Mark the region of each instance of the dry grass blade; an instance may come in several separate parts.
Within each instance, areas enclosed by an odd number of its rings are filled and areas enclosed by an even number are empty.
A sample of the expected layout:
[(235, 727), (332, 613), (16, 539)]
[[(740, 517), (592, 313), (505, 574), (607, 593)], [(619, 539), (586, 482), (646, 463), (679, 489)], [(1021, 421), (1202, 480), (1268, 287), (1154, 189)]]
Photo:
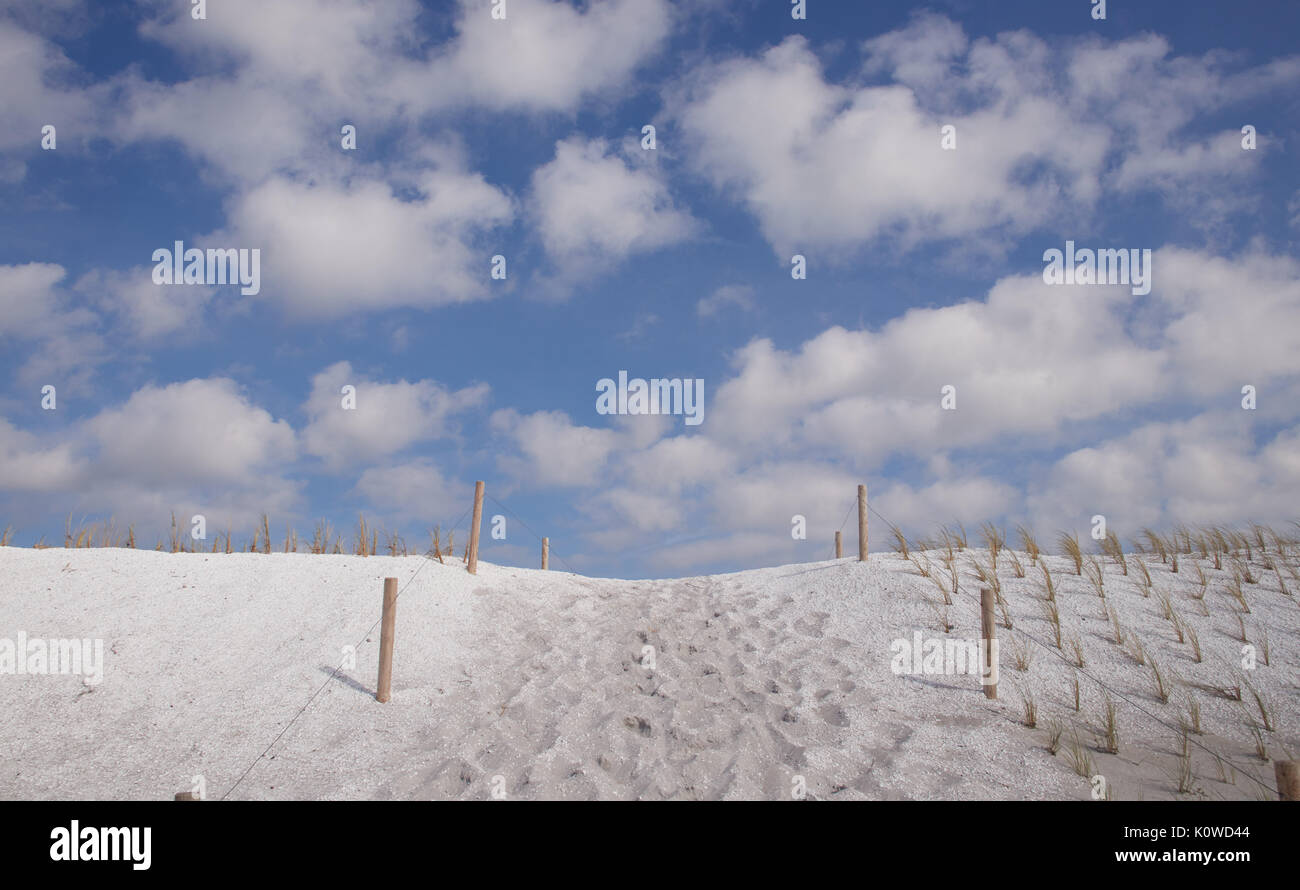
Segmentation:
[(1106, 536), (1101, 545), (1104, 553), (1111, 557), (1122, 569), (1122, 574), (1128, 576), (1128, 566), (1126, 558), (1123, 551), (1122, 545), (1117, 535), (1113, 531), (1109, 531)]
[(1202, 663), (1203, 656), (1199, 638), (1195, 630), (1191, 625), (1186, 625), (1186, 631), (1187, 637), (1193, 651), (1193, 659), (1195, 663)]
[(1072, 731), (1072, 738), (1066, 749), (1066, 753), (1072, 768), (1076, 774), (1086, 779), (1091, 779), (1093, 772), (1093, 763), (1086, 747), (1080, 741), (1076, 732)]
[(1168, 702), (1172, 688), (1171, 679), (1167, 673), (1161, 669), (1160, 665), (1154, 657), (1148, 655), (1147, 659), (1152, 672), (1152, 680), (1153, 690), (1157, 699), (1163, 704)]
[(1095, 557), (1090, 556), (1087, 563), (1085, 575), (1087, 579), (1099, 598), (1105, 599), (1104, 581), (1102, 567)]
[(1179, 793), (1190, 794), (1196, 790), (1192, 766), (1190, 742), (1186, 729), (1181, 732), (1181, 742), (1178, 756), (1176, 772), (1174, 776)]
[(940, 577), (939, 570), (936, 569), (932, 574), (928, 576), (937, 588), (945, 605), (952, 605), (952, 595), (948, 583)]
[(1059, 535), (1058, 542), (1064, 555), (1072, 561), (1076, 570), (1076, 575), (1082, 575), (1083, 556), (1077, 533), (1069, 533), (1063, 532)]
[(1038, 545), (1032, 531), (1024, 525), (1017, 526), (1017, 529), (1023, 550), (1029, 555), (1032, 563), (1037, 564), (1040, 553)]
[(1119, 733), (1116, 704), (1107, 692), (1103, 691), (1102, 729), (1103, 729), (1101, 749), (1110, 754), (1117, 754), (1119, 750)]
[(909, 559), (909, 546), (906, 537), (898, 527), (891, 524), (890, 527), (891, 533), (894, 539), (894, 550), (900, 554), (904, 560)]
[(1085, 663), (1084, 652), (1082, 643), (1077, 636), (1072, 635), (1069, 639), (1070, 646), (1074, 656), (1074, 662), (1077, 668), (1081, 668), (1085, 667)]
[(1116, 610), (1113, 606), (1108, 609), (1108, 615), (1111, 623), (1113, 640), (1117, 646), (1123, 647), (1126, 638), (1126, 634)]
[(1022, 642), (1017, 634), (1010, 639), (1014, 666), (1018, 671), (1027, 672), (1031, 666), (1033, 654), (1032, 648)]
[(1054, 719), (1048, 722), (1047, 733), (1048, 740), (1047, 749), (1052, 756), (1056, 756), (1060, 749), (1061, 745), (1061, 739), (1064, 729), (1063, 725), (1058, 721)]
[(1059, 610), (1056, 603), (1051, 601), (1045, 601), (1044, 606), (1052, 631), (1054, 643), (1057, 649), (1062, 649), (1062, 634)]
[(1018, 690), (1022, 700), (1023, 708), (1023, 716), (1022, 721), (1024, 726), (1031, 729), (1037, 727), (1037, 709), (1036, 702), (1031, 692), (1024, 689)]
[(1005, 552), (1011, 564), (1013, 573), (1016, 578), (1025, 578), (1025, 569), (1015, 550), (1006, 550)]

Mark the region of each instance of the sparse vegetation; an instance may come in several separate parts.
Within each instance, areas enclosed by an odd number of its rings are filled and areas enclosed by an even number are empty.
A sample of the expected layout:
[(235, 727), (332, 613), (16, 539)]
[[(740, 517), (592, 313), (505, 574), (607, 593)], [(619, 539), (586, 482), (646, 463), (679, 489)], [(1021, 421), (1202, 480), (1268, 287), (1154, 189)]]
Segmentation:
[(1016, 528), (1020, 538), (1022, 548), (1030, 558), (1032, 564), (1038, 564), (1040, 553), (1038, 545), (1032, 531), (1024, 525), (1021, 525)]
[(1056, 603), (1052, 601), (1044, 601), (1044, 608), (1052, 630), (1052, 636), (1054, 644), (1058, 650), (1062, 648), (1062, 634), (1059, 610)]
[(1102, 568), (1100, 564), (1095, 557), (1090, 556), (1088, 560), (1086, 576), (1093, 589), (1097, 594), (1099, 598), (1105, 599), (1104, 582)]
[(1022, 700), (1023, 712), (1022, 722), (1026, 727), (1031, 729), (1037, 727), (1037, 705), (1032, 693), (1025, 689), (1020, 689), (1019, 692)]
[(1013, 664), (1018, 671), (1027, 672), (1032, 662), (1033, 652), (1032, 648), (1020, 640), (1019, 635), (1013, 635), (1010, 640), (1011, 644)]
[(1111, 754), (1117, 754), (1119, 750), (1119, 734), (1117, 708), (1113, 700), (1108, 693), (1103, 692), (1102, 731), (1102, 737), (1101, 750)]
[(1077, 533), (1068, 533), (1062, 532), (1059, 537), (1059, 544), (1064, 555), (1068, 557), (1074, 565), (1077, 575), (1082, 575), (1083, 556)]
[(890, 524), (890, 530), (894, 540), (894, 550), (899, 553), (904, 560), (909, 559), (909, 545), (905, 535), (897, 526)]
[(1064, 726), (1058, 721), (1054, 719), (1048, 722), (1047, 731), (1048, 740), (1047, 749), (1052, 756), (1056, 756), (1060, 749)]
[(1128, 576), (1128, 567), (1127, 560), (1124, 554), (1122, 546), (1118, 537), (1114, 531), (1109, 531), (1101, 544), (1104, 553), (1116, 562), (1120, 567), (1124, 576)]
[(1178, 755), (1176, 772), (1174, 776), (1179, 793), (1189, 794), (1196, 790), (1191, 757), (1190, 741), (1188, 733), (1185, 728), (1180, 734), (1180, 746)]
[(1168, 702), (1172, 688), (1171, 678), (1167, 672), (1163, 670), (1157, 660), (1148, 654), (1147, 659), (1152, 672), (1152, 683), (1155, 696), (1162, 704)]
[(1085, 779), (1090, 779), (1094, 772), (1092, 759), (1085, 745), (1080, 741), (1077, 732), (1072, 731), (1071, 740), (1066, 750), (1067, 757), (1074, 772)]
[(1074, 662), (1077, 668), (1083, 668), (1085, 665), (1084, 653), (1082, 644), (1078, 637), (1073, 635), (1068, 639), (1074, 656)]
[(1056, 592), (1053, 580), (1050, 571), (1044, 561), (1039, 563), (1043, 576), (1046, 601), (1055, 602), (1056, 598)]
[(1020, 560), (1015, 550), (1006, 550), (1005, 552), (1011, 565), (1013, 573), (1016, 578), (1025, 578), (1025, 569)]

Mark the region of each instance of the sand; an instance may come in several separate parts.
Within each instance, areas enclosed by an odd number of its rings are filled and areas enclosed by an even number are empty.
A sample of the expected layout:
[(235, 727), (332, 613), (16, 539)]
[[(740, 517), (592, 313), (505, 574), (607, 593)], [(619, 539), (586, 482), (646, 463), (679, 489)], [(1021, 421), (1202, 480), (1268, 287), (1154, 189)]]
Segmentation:
[[(1013, 630), (1002, 628), (1000, 698), (986, 700), (976, 675), (895, 674), (893, 640), (942, 637), (938, 588), (893, 553), (695, 578), (628, 582), (481, 564), (475, 577), (457, 560), (293, 554), (169, 554), (116, 549), (38, 550), (0, 547), (0, 638), (99, 638), (104, 644), (103, 682), (91, 686), (80, 676), (0, 674), (0, 799), (169, 799), (201, 778), (208, 799), (1091, 799), (1100, 774), (1114, 799), (1261, 798), (1273, 784), (1273, 766), (1259, 759), (1250, 725), (1260, 714), (1248, 689), (1239, 703), (1213, 690), (1247, 681), (1264, 696), (1275, 729), (1259, 730), (1271, 758), (1299, 752), (1300, 605), (1257, 565), (1259, 583), (1246, 586), (1248, 639), (1269, 638), (1269, 663), (1243, 672), (1233, 600), (1222, 590), (1229, 573), (1212, 569), (1202, 612), (1189, 559), (1176, 575), (1151, 556), (1152, 596), (1107, 560), (1105, 601), (1060, 557), (1046, 557), (1057, 582), (1064, 638), (1078, 637), (1086, 656), (1079, 713), (1073, 709), (1071, 650), (1053, 647), (1038, 572), (1022, 554), (1028, 578), (1015, 578), (1004, 556), (999, 568)], [(400, 578), (392, 701), (375, 702), (382, 578)], [(953, 639), (978, 638), (977, 588), (969, 550), (959, 556), (961, 590), (947, 612)], [(1113, 642), (1107, 605), (1155, 658), (1174, 690), (1166, 704), (1155, 693), (1151, 670)], [(1191, 791), (1178, 791), (1180, 733), (1190, 695), (1200, 704), (1202, 734), (1190, 734)], [(1117, 706), (1120, 748), (1115, 756), (1095, 749), (1104, 711), (1102, 687), (1106, 683)], [(1161, 614), (1161, 591), (1201, 640), (1202, 663)], [(1075, 733), (1093, 765), (1078, 776), (1065, 749)], [(1038, 703), (1038, 728), (1023, 726), (1022, 689)], [(1049, 752), (1049, 721), (1066, 726), (1059, 752)], [(1026, 672), (1013, 666), (1018, 647), (1034, 653)], [(357, 664), (330, 677), (354, 644)]]

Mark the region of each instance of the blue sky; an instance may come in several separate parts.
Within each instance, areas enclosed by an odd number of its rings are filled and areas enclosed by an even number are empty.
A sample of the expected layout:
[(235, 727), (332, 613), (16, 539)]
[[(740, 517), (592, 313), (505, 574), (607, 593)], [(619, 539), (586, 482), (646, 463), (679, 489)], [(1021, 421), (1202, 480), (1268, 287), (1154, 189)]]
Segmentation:
[[(415, 542), (462, 513), (477, 478), (581, 572), (634, 576), (676, 574), (823, 558), (860, 481), (870, 484), (874, 508), (915, 535), (958, 519), (1086, 530), (1098, 513), (1126, 537), (1146, 525), (1289, 520), (1300, 489), (1300, 326), (1297, 6), (1288, 2), (1119, 3), (1095, 21), (1091, 2), (810, 3), (801, 22), (784, 2), (507, 2), (505, 20), (492, 19), (493, 3), (211, 2), (199, 21), (184, 2), (0, 4), (0, 526), (14, 525), (18, 544), (61, 540), (66, 516), (131, 523), (152, 542), (175, 512), (247, 538), (261, 513), (307, 537), (319, 517), (348, 535), (359, 511)], [(151, 254), (174, 243), (261, 250), (262, 292), (244, 297), (237, 287), (154, 285)], [(596, 414), (595, 383), (624, 369), (634, 376), (703, 379), (705, 421)], [(1153, 251), (1152, 290), (1043, 284), (1043, 252), (1065, 244)], [(487, 560), (534, 565), (537, 542), (511, 519), (505, 541), (484, 541)], [(356, 386), (357, 410), (342, 410), (340, 386)], [(357, 150), (340, 147), (342, 125), (357, 126)], [(807, 257), (807, 280), (791, 279), (793, 254)], [(792, 516), (807, 517), (807, 541), (791, 537)], [(488, 275), (496, 254), (507, 260), (506, 281)], [(956, 410), (940, 407), (943, 385), (956, 387)], [(956, 126), (956, 149), (940, 147), (943, 125)], [(1241, 386), (1256, 387), (1257, 408), (1243, 409)], [(656, 126), (655, 150), (640, 146), (644, 124)], [(56, 126), (57, 147), (41, 149), (44, 125)], [(41, 407), (45, 385), (57, 387), (56, 410)]]

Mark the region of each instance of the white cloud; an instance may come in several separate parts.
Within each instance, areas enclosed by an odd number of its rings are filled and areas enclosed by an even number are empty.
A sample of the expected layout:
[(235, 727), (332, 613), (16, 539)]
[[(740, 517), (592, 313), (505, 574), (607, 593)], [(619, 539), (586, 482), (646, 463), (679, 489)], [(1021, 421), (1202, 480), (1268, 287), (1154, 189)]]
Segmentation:
[(619, 444), (619, 434), (611, 430), (576, 426), (563, 413), (544, 411), (522, 416), (512, 408), (494, 412), (491, 419), (493, 430), (508, 437), (518, 453), (504, 457), (500, 460), (501, 468), (515, 479), (536, 487), (588, 487), (606, 484), (601, 475), (605, 464)]
[[(830, 82), (805, 38), (794, 35), (756, 55), (695, 68), (668, 92), (667, 101), (681, 125), (695, 169), (746, 206), (779, 256), (811, 246), (840, 255), (877, 241), (897, 241), (904, 247), (956, 238), (991, 249), (1041, 226), (1083, 226), (1107, 190), (1128, 194), (1154, 188), (1177, 200), (1215, 199), (1227, 210), (1234, 209), (1237, 184), (1256, 171), (1257, 158), (1222, 135), (1189, 139), (1184, 130), (1199, 114), (1283, 88), (1300, 74), (1300, 60), (1288, 59), (1234, 74), (1224, 73), (1222, 56), (1171, 57), (1166, 41), (1150, 34), (1123, 41), (1058, 45), (1022, 31), (969, 41), (960, 27), (942, 16), (921, 15), (906, 27), (866, 42), (866, 76)], [(940, 128), (955, 125), (957, 149), (941, 149)]]
[(248, 484), (251, 474), (291, 464), (297, 456), (296, 436), (288, 423), (251, 404), (231, 379), (194, 379), (161, 387), (149, 385), (135, 391), (122, 407), (106, 409), (86, 422), (84, 427), (95, 439), (97, 469), (118, 480), (127, 479), (142, 483)]
[(1253, 251), (1231, 260), (1181, 248), (1166, 248), (1156, 252), (1154, 270), (1159, 308), (1166, 314), (1162, 342), (1181, 387), (1190, 392), (1222, 392), (1225, 388), (1238, 391), (1243, 384), (1261, 385), (1278, 378), (1300, 373), (1300, 260)]
[(196, 285), (156, 285), (152, 279), (152, 268), (143, 266), (121, 272), (103, 269), (92, 270), (76, 282), (75, 288), (109, 313), (118, 317), (128, 336), (143, 341), (156, 340), (165, 337), (174, 340), (177, 336), (195, 332), (204, 308), (213, 296), (214, 288)]
[(228, 231), (207, 236), (206, 241), (262, 250), (262, 293), (299, 317), (332, 318), (363, 310), (404, 306), (424, 308), (489, 298), (491, 248), (482, 240), (483, 232), (512, 220), (511, 199), (478, 176), (448, 165), (424, 171), (413, 178), (419, 195), (409, 200), (399, 197), (386, 182), (362, 181), (347, 185), (301, 183), (276, 177), (233, 200)]
[(0, 489), (12, 492), (40, 492), (55, 493), (75, 488), (82, 481), (86, 468), (85, 460), (77, 455), (71, 442), (43, 442), (35, 435), (19, 429), (0, 416)]
[(557, 143), (555, 158), (535, 171), (532, 178), (531, 215), (545, 250), (559, 269), (559, 277), (565, 280), (596, 273), (632, 254), (648, 252), (683, 241), (697, 232), (700, 224), (686, 211), (676, 206), (661, 175), (631, 149), (622, 158), (602, 140), (571, 139)]
[(49, 385), (77, 387), (85, 385), (94, 369), (110, 357), (104, 340), (94, 328), (100, 320), (92, 311), (75, 307), (62, 286), (67, 271), (61, 266), (47, 263), (29, 263), (24, 265), (0, 266), (0, 342), (8, 341), (15, 357), (25, 350), (27, 357), (18, 370), (19, 380), (26, 385)]
[[(456, 431), (451, 421), (455, 415), (483, 404), (490, 392), (487, 384), (479, 384), (453, 391), (432, 380), (383, 383), (371, 380), (356, 372), (347, 361), (333, 364), (313, 377), (311, 392), (304, 409), (309, 421), (301, 433), (304, 451), (322, 459), (328, 469), (336, 471), (399, 453), (417, 443), (450, 436)], [(344, 409), (342, 389), (346, 384), (355, 387), (355, 409)]]
[[(443, 471), (430, 459), (420, 459), (388, 466), (369, 468), (362, 472), (354, 490), (385, 515), (397, 520), (417, 519), (431, 526), (436, 522), (451, 522), (473, 499), (472, 487), (462, 482), (447, 479)], [(408, 546), (423, 547), (429, 542), (408, 542)], [(447, 528), (443, 527), (444, 543)]]
[(461, 0), (454, 41), (436, 50), (428, 64), (396, 84), (404, 100), (434, 108), (467, 105), (495, 110), (572, 111), (585, 99), (626, 84), (634, 72), (657, 51), (669, 34), (673, 8), (664, 0), (595, 0), (578, 8), (569, 3), (550, 0), (508, 0), (506, 20), (493, 20), (490, 4)]
[[(42, 128), (47, 124), (55, 126), (58, 140), (58, 151), (75, 152), (82, 148), (90, 137), (98, 134), (100, 125), (97, 108), (103, 103), (103, 86), (87, 87), (83, 85), (84, 76), (57, 46), (38, 35), (24, 29), (0, 15), (0, 104), (4, 109), (4, 126), (0, 128), (0, 151), (13, 152), (17, 157), (34, 155), (41, 151)], [(24, 170), (23, 161), (11, 159), (13, 166), (4, 178), (11, 180), (20, 179)]]
[(702, 317), (708, 317), (715, 316), (728, 306), (734, 306), (747, 311), (754, 309), (754, 289), (747, 285), (728, 284), (720, 287), (708, 296), (701, 299), (697, 305), (697, 314)]
[[(869, 490), (869, 502), (880, 515), (900, 528), (932, 532), (939, 526), (959, 521), (970, 526), (1014, 511), (1022, 502), (1022, 495), (1019, 489), (1005, 482), (973, 474), (961, 478), (941, 479), (919, 488), (903, 483), (889, 484), (883, 491)], [(889, 529), (872, 514), (869, 519), (874, 549), (885, 549), (884, 541), (889, 540)]]
[(47, 332), (52, 320), (51, 308), (61, 300), (55, 288), (66, 276), (66, 271), (62, 266), (48, 263), (29, 263), (21, 265), (0, 265), (0, 336), (12, 336), (26, 339)]
[(1295, 515), (1295, 496), (1300, 487), (1300, 427), (1289, 427), (1257, 447), (1252, 412), (1229, 410), (1203, 412), (1192, 419), (1144, 424), (1122, 435), (1069, 452), (1053, 466), (1041, 486), (1027, 494), (1027, 508), (1036, 523), (1050, 527), (1084, 527), (1095, 513), (1106, 516), (1108, 527), (1125, 537), (1134, 536), (1143, 528), (1176, 522), (1191, 524), (1228, 524), (1249, 522), (1286, 522)]

